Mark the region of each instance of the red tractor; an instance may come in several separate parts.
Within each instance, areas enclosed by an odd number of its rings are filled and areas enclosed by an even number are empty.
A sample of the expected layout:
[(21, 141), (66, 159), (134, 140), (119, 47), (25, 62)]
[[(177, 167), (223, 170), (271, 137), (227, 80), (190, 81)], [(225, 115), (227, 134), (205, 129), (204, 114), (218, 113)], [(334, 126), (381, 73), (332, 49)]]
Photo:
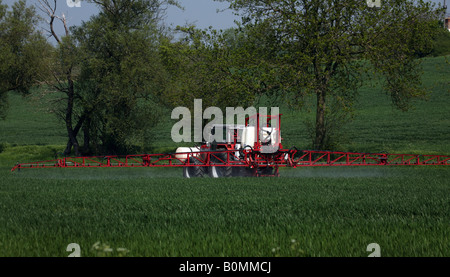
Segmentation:
[[(208, 175), (212, 178), (238, 176), (279, 176), (278, 165), (275, 161), (282, 162), (288, 152), (286, 150), (282, 150), (280, 124), (280, 119), (281, 115), (265, 115), (257, 114), (246, 118), (245, 125), (214, 124), (208, 132), (210, 135), (200, 146), (194, 147), (179, 147), (176, 151), (176, 157), (185, 162), (189, 158), (189, 164), (197, 166), (185, 166), (183, 172), (183, 176), (188, 178)], [(217, 133), (220, 133), (219, 139), (215, 139)], [(186, 153), (193, 153), (187, 156)]]

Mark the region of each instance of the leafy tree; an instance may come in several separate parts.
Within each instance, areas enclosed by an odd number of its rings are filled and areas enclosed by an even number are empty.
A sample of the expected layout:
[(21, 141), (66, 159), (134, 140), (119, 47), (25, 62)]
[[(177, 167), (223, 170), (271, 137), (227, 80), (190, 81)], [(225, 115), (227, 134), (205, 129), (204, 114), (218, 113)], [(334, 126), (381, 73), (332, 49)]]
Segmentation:
[(430, 54), (433, 56), (443, 56), (450, 55), (450, 33), (446, 28), (442, 28), (441, 32), (439, 33), (434, 42), (434, 46), (432, 51)]
[[(100, 13), (81, 25), (69, 29), (65, 17), (56, 15), (57, 1), (39, 0), (42, 9), (49, 17), (49, 31), (56, 41), (58, 45), (52, 70), (53, 79), (49, 81), (50, 91), (62, 93), (62, 97), (54, 97), (54, 110), (65, 121), (69, 140), (64, 154), (69, 155), (73, 151), (76, 155), (92, 153), (124, 153), (132, 150), (135, 145), (143, 146), (149, 138), (145, 131), (155, 123), (157, 108), (157, 95), (163, 83), (164, 71), (160, 66), (157, 50), (159, 39), (159, 23), (167, 5), (179, 5), (174, 0), (91, 0), (99, 7)], [(54, 24), (58, 19), (65, 28), (64, 36), (58, 36), (54, 31)], [(81, 132), (83, 136), (83, 147), (78, 142)]]
[(382, 87), (391, 97), (393, 104), (401, 110), (407, 110), (410, 106), (411, 99), (422, 96), (427, 92), (421, 85), (420, 61), (416, 58), (432, 50), (432, 41), (438, 29), (438, 21), (443, 11), (424, 1), (390, 0), (382, 1), (381, 7), (368, 7), (366, 1), (356, 0), (229, 0), (231, 8), (236, 10), (242, 16), (242, 25), (248, 35), (247, 42), (255, 41), (246, 47), (252, 48), (251, 62), (264, 72), (257, 75), (261, 82), (267, 87), (276, 88), (278, 84), (283, 91), (295, 92), (295, 97), (303, 104), (305, 97), (315, 96), (315, 119), (312, 142), (314, 148), (323, 149), (332, 146), (332, 129), (337, 130), (336, 121), (344, 122), (356, 99), (358, 90), (365, 79), (365, 73), (380, 74), (383, 80)]
[(79, 96), (78, 104), (84, 109), (85, 120), (83, 124), (85, 150), (89, 149), (90, 145), (94, 152), (125, 153), (135, 150), (135, 146), (144, 147), (149, 139), (146, 131), (156, 123), (158, 118), (158, 96), (163, 89), (165, 77), (165, 70), (162, 66), (159, 58), (158, 47), (160, 36), (158, 27), (161, 11), (166, 4), (177, 4), (172, 1), (147, 0), (135, 1), (124, 0), (120, 1), (92, 1), (100, 7), (100, 13), (78, 27), (73, 29), (73, 35), (82, 57), (80, 64), (80, 73), (76, 86)]
[(187, 27), (178, 27), (177, 31), (185, 35), (182, 39), (174, 43), (169, 39), (162, 41), (160, 53), (165, 67), (170, 77), (164, 92), (164, 97), (168, 106), (184, 106), (193, 107), (194, 99), (202, 99), (203, 107), (215, 106), (223, 109), (228, 106), (237, 107), (243, 107), (251, 104), (254, 98), (251, 88), (244, 81), (239, 73), (240, 69), (236, 62), (242, 49), (235, 44), (234, 30), (220, 31), (211, 29), (201, 30), (193, 26)]
[(7, 99), (7, 91), (16, 91), (22, 94), (27, 94), (32, 86), (35, 85), (42, 75), (41, 69), (46, 61), (45, 57), (49, 54), (50, 46), (40, 32), (36, 29), (39, 19), (33, 6), (27, 6), (26, 1), (22, 0), (15, 2), (9, 11), (7, 5), (3, 5), (1, 0), (0, 1), (0, 118), (6, 117)]

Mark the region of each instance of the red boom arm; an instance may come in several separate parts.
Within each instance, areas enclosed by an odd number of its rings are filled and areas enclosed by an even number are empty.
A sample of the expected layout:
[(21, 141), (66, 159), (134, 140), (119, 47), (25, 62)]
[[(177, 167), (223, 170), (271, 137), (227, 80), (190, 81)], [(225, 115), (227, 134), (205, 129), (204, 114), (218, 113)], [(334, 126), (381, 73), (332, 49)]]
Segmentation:
[(26, 163), (19, 163), (13, 167), (11, 171), (18, 169), (31, 168), (51, 168), (55, 167), (68, 168), (93, 167), (174, 167), (197, 166), (221, 166), (244, 167), (254, 168), (257, 167), (292, 167), (317, 166), (370, 166), (393, 165), (450, 165), (450, 156), (442, 155), (395, 154), (375, 153), (361, 153), (330, 151), (302, 150), (293, 149), (289, 150), (280, 150), (275, 153), (265, 154), (257, 151), (245, 150), (238, 151), (234, 150), (206, 151), (198, 153), (192, 152), (180, 153), (148, 154), (117, 156), (70, 157), (52, 160)]

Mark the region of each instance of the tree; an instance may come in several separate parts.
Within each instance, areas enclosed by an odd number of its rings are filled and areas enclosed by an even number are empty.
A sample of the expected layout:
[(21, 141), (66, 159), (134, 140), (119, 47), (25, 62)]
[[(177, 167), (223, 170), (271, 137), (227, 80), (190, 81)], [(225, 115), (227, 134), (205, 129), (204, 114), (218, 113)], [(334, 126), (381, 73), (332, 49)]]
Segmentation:
[[(92, 153), (123, 153), (131, 150), (132, 146), (145, 143), (145, 130), (155, 122), (155, 103), (164, 73), (159, 64), (156, 48), (159, 38), (158, 24), (167, 5), (177, 5), (176, 1), (168, 0), (119, 0), (115, 1), (101, 0), (92, 0), (100, 9), (100, 13), (78, 27), (68, 28), (65, 16), (56, 16), (57, 1), (39, 0), (42, 9), (49, 17), (49, 32), (58, 45), (53, 66), (53, 79), (49, 82), (51, 91), (63, 93), (63, 97), (54, 100), (55, 110), (65, 122), (69, 140), (64, 154), (69, 155), (73, 150), (76, 155)], [(56, 19), (63, 24), (66, 33), (61, 37), (55, 33), (54, 26)], [(83, 133), (83, 146), (79, 146), (78, 137)]]
[(393, 104), (399, 109), (408, 110), (411, 99), (426, 94), (426, 89), (421, 86), (420, 61), (416, 57), (431, 51), (433, 38), (439, 28), (437, 23), (443, 11), (424, 1), (392, 0), (383, 1), (381, 7), (368, 7), (366, 1), (358, 0), (228, 0), (230, 7), (242, 15), (242, 24), (255, 42), (253, 53), (259, 54), (252, 56), (266, 73), (261, 75), (261, 82), (275, 86), (277, 82), (284, 91), (295, 91), (295, 97), (301, 100), (311, 95), (316, 97), (313, 147), (317, 149), (328, 148), (332, 143), (330, 130), (335, 124), (335, 120), (350, 111), (370, 65), (371, 72), (380, 74), (383, 79), (383, 90), (390, 94)]
[(241, 49), (234, 44), (231, 36), (235, 33), (232, 29), (224, 32), (211, 29), (205, 30), (198, 29), (193, 26), (179, 27), (176, 30), (185, 35), (180, 41), (174, 42), (168, 39), (162, 41), (160, 53), (162, 57), (163, 63), (170, 77), (169, 81), (165, 87), (164, 96), (166, 103), (170, 106), (186, 106), (193, 109), (194, 99), (202, 99), (203, 106), (215, 106), (224, 109), (228, 106), (245, 106), (251, 104), (254, 99), (253, 91), (244, 81), (237, 72), (241, 69), (236, 65), (237, 57)]
[(10, 10), (0, 1), (0, 118), (6, 117), (7, 99), (7, 91), (16, 91), (22, 94), (27, 94), (32, 86), (36, 84), (43, 74), (41, 71), (51, 48), (42, 35), (36, 28), (39, 20), (34, 8), (26, 6), (26, 2), (22, 0), (15, 2)]
[(124, 153), (135, 150), (136, 145), (144, 146), (149, 138), (145, 132), (157, 122), (159, 101), (158, 97), (164, 86), (165, 72), (159, 57), (158, 48), (160, 37), (158, 26), (161, 14), (166, 4), (177, 4), (173, 1), (145, 0), (136, 1), (122, 0), (120, 1), (92, 1), (100, 7), (100, 13), (78, 27), (73, 29), (73, 36), (81, 54), (80, 73), (76, 86), (79, 96), (78, 104), (83, 107), (85, 118), (83, 125), (85, 150), (92, 148), (95, 152)]
[[(76, 48), (71, 39), (68, 25), (65, 15), (59, 16), (56, 14), (57, 8), (57, 1), (50, 2), (49, 0), (38, 0), (41, 11), (45, 13), (49, 18), (47, 22), (49, 26), (48, 32), (50, 36), (54, 38), (57, 44), (57, 48), (53, 55), (53, 63), (49, 65), (47, 69), (51, 72), (51, 79), (47, 79), (46, 82), (52, 92), (55, 91), (63, 93), (66, 97), (61, 97), (53, 101), (59, 104), (64, 102), (63, 109), (59, 106), (53, 109), (60, 118), (64, 119), (68, 140), (64, 155), (70, 154), (73, 148), (75, 154), (80, 155), (79, 143), (77, 137), (79, 131), (83, 123), (85, 117), (81, 116), (74, 127), (74, 110), (76, 95), (74, 84), (75, 78), (73, 70), (78, 61)], [(58, 35), (55, 31), (55, 20), (59, 20), (63, 24), (64, 30), (64, 36)]]

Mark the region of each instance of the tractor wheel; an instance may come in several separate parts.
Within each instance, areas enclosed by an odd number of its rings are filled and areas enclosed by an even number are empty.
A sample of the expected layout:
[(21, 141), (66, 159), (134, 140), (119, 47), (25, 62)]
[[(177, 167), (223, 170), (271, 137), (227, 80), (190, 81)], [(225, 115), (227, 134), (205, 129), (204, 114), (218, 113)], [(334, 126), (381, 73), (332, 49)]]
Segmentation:
[(236, 177), (253, 177), (255, 169), (253, 169), (246, 167), (234, 167), (233, 170), (232, 175)]
[(274, 168), (272, 167), (263, 167), (265, 168), (261, 168), (259, 174), (266, 176), (272, 176), (274, 173)]
[[(203, 176), (205, 173), (205, 167), (201, 166), (185, 166), (183, 169), (183, 176), (184, 178), (188, 178), (203, 177)], [(201, 164), (198, 160), (192, 157), (189, 160), (191, 164), (195, 164), (197, 165)]]
[[(211, 166), (209, 169), (209, 176), (213, 178), (228, 177), (232, 177), (233, 173), (233, 167), (229, 166)], [(217, 161), (222, 162), (219, 160), (226, 161), (227, 157), (226, 153), (220, 153), (222, 154), (217, 154), (218, 157), (211, 157), (212, 161), (213, 162)]]

